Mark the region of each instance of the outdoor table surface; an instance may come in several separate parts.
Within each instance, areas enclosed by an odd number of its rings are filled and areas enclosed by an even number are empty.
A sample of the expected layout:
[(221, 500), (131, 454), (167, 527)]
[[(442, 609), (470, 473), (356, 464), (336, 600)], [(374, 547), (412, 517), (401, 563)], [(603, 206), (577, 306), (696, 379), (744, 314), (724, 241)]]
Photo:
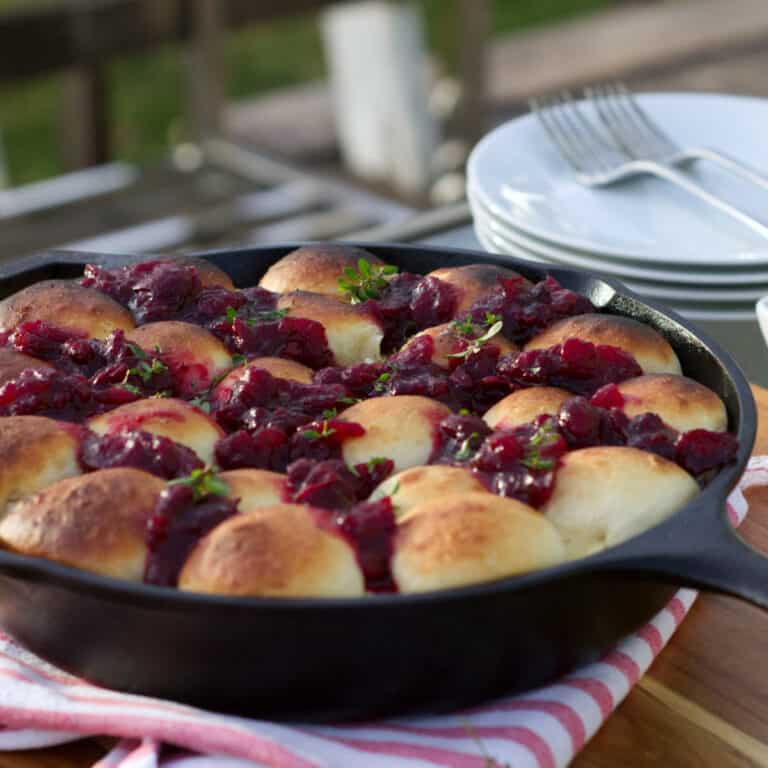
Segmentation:
[[(573, 763), (574, 768), (667, 768), (711, 766), (721, 768), (768, 767), (768, 613), (736, 599), (712, 594), (701, 594), (685, 621), (649, 670)], [(103, 738), (93, 738), (49, 749), (0, 753), (0, 768), (86, 768), (101, 758), (112, 742)], [(745, 539), (761, 550), (768, 552), (768, 486), (749, 490), (750, 514), (741, 529)], [(754, 454), (768, 454), (768, 390), (756, 386), (752, 388), (758, 405), (758, 432)]]

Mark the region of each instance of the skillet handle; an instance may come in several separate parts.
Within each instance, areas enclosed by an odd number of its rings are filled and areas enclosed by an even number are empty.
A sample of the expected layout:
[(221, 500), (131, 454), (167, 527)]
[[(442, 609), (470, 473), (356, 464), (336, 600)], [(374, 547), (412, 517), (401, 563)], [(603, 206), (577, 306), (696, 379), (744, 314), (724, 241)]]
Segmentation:
[(735, 531), (729, 522), (726, 513), (716, 515), (719, 524), (710, 518), (706, 533), (688, 527), (688, 536), (673, 535), (663, 542), (656, 541), (650, 546), (639, 546), (627, 557), (605, 564), (611, 572), (635, 573), (639, 576), (657, 578), (661, 575), (666, 582), (736, 596), (768, 611), (768, 556), (751, 547)]

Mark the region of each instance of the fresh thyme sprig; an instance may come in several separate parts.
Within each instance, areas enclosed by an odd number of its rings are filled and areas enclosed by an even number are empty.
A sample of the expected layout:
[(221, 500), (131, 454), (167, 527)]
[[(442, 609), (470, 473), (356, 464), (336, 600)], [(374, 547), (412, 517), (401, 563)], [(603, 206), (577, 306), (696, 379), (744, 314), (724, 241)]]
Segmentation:
[(542, 451), (558, 442), (560, 437), (553, 419), (546, 419), (538, 428), (529, 441), (524, 458), (520, 462), (529, 469), (538, 470), (549, 470), (555, 468), (557, 461), (556, 459), (542, 456)]
[(208, 495), (212, 495), (227, 496), (229, 492), (229, 487), (217, 474), (213, 467), (207, 467), (204, 469), (194, 469), (190, 475), (170, 481), (167, 485), (188, 485), (193, 491), (194, 500), (198, 501)]
[(477, 448), (473, 444), (480, 440), (481, 436), (478, 432), (472, 432), (467, 438), (463, 440), (458, 450), (455, 455), (455, 459), (459, 461), (463, 461), (471, 458)]
[(369, 299), (379, 299), (382, 291), (388, 284), (388, 280), (399, 271), (395, 265), (382, 265), (370, 264), (365, 258), (359, 258), (356, 270), (350, 266), (343, 269), (344, 276), (338, 278), (339, 292), (344, 295), (348, 296), (353, 304), (361, 303)]
[(501, 331), (504, 323), (499, 319), (481, 336), (469, 342), (466, 348), (458, 352), (445, 355), (449, 358), (466, 359), (471, 355), (480, 351), (483, 345), (489, 341)]
[(323, 419), (322, 426), (320, 431), (312, 429), (310, 430), (305, 430), (301, 433), (303, 437), (309, 440), (323, 439), (324, 438), (329, 437), (336, 433), (336, 429), (328, 426), (328, 419)]

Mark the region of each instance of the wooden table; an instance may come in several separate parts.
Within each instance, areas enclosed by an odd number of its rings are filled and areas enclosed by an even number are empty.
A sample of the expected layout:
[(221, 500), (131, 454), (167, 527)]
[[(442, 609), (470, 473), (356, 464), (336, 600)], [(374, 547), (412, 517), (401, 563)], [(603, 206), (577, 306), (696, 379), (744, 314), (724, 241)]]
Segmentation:
[[(700, 596), (685, 621), (648, 672), (573, 763), (573, 768), (703, 768), (768, 767), (768, 614), (733, 598), (707, 594)], [(86, 768), (102, 757), (110, 742), (104, 739), (88, 739), (72, 744), (41, 750), (0, 753), (0, 768)], [(746, 540), (768, 553), (768, 486), (749, 490), (750, 513), (741, 530)], [(755, 454), (768, 454), (768, 390), (753, 386), (759, 414)]]

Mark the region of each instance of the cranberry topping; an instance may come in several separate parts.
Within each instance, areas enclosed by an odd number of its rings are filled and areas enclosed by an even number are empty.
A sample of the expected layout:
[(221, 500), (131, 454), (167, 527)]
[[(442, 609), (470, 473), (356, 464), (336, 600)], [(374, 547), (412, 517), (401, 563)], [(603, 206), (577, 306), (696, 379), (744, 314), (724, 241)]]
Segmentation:
[(560, 458), (567, 450), (567, 444), (558, 432), (554, 419), (547, 416), (542, 416), (530, 423), (513, 429), (496, 431), (485, 440), (470, 464), (474, 471), (487, 485), (491, 491), (500, 495), (515, 498), (535, 508), (542, 506), (550, 497), (554, 489), (557, 468)]
[(625, 399), (618, 387), (615, 383), (611, 383), (602, 387), (593, 394), (590, 400), (591, 404), (603, 408), (622, 408), (625, 403)]
[(475, 416), (464, 414), (454, 414), (444, 419), (440, 422), (433, 452), (429, 463), (438, 464), (462, 464), (471, 460), (485, 439), (492, 431), (483, 420)]
[(378, 501), (360, 503), (348, 510), (334, 513), (334, 522), (337, 529), (353, 548), (365, 579), (366, 589), (371, 592), (385, 593), (397, 591), (391, 572), (391, 560), (393, 552), (393, 541), (396, 529), (396, 522), (390, 497), (386, 497)]
[(195, 469), (202, 468), (204, 464), (191, 449), (168, 438), (139, 430), (127, 430), (101, 436), (91, 433), (81, 442), (78, 459), (85, 471), (118, 467), (131, 467), (144, 470), (167, 480), (188, 475)]
[(214, 449), (216, 464), (223, 469), (256, 468), (284, 472), (290, 460), (290, 447), (288, 435), (281, 429), (267, 427), (250, 432), (241, 429), (218, 440)]
[(646, 413), (637, 416), (629, 422), (627, 430), (627, 445), (632, 447), (651, 452), (673, 461), (676, 461), (676, 450), (675, 445), (678, 435), (677, 431), (665, 425), (658, 415), (651, 413)]
[(451, 400), (448, 404), (455, 408), (464, 408), (482, 414), (511, 391), (509, 384), (497, 371), (501, 349), (490, 341), (465, 357), (461, 363), (454, 368), (449, 377), (449, 383), (451, 390)]
[(680, 435), (675, 444), (675, 457), (678, 464), (695, 476), (700, 476), (709, 471), (725, 465), (735, 460), (738, 450), (738, 442), (735, 436), (729, 433), (718, 433), (696, 428)]
[(232, 320), (226, 319), (211, 325), (211, 330), (219, 336), (227, 345), (231, 352), (248, 357), (278, 356), (294, 360), (314, 369), (325, 367), (333, 364), (333, 356), (329, 348), (323, 324), (310, 319), (286, 317), (262, 321), (255, 319), (244, 319), (236, 317)]
[(313, 383), (324, 387), (335, 386), (344, 387), (345, 395), (338, 402), (337, 407), (353, 403), (358, 400), (373, 396), (381, 375), (387, 372), (387, 366), (383, 363), (361, 363), (346, 368), (336, 367), (324, 368), (316, 372), (313, 377)]
[(544, 349), (538, 349), (507, 355), (499, 361), (498, 372), (508, 380), (513, 388), (538, 385), (544, 385), (560, 387), (582, 395), (591, 395), (608, 383), (618, 383), (642, 374), (642, 370), (633, 357), (616, 347), (605, 345), (595, 345), (577, 338), (570, 338), (563, 343)]
[(532, 284), (520, 276), (512, 278), (499, 278), (499, 286), (493, 291), (477, 300), (471, 308), (471, 316), (480, 323), (489, 313), (502, 317), (503, 323), (503, 332), (506, 337), (518, 344), (523, 344), (560, 319), (576, 315), (594, 312), (596, 307), (585, 297), (562, 287), (553, 277), (549, 276), (538, 283)]
[(342, 444), (346, 439), (362, 436), (365, 432), (364, 428), (358, 423), (344, 421), (340, 419), (333, 418), (310, 422), (295, 432), (291, 439), (291, 459), (307, 458), (317, 461), (340, 457)]
[(0, 387), (0, 416), (5, 416), (35, 414), (68, 420), (76, 420), (80, 417), (87, 416), (93, 409), (90, 387), (86, 378), (79, 375), (68, 375), (52, 369), (27, 369)]
[(131, 310), (139, 324), (175, 318), (197, 297), (203, 287), (195, 267), (172, 262), (148, 261), (113, 269), (92, 265), (86, 265), (81, 285), (101, 290)]
[(322, 383), (308, 385), (272, 376), (269, 372), (259, 368), (251, 367), (245, 369), (230, 388), (217, 390), (213, 402), (214, 415), (223, 428), (231, 430), (244, 426), (248, 429), (273, 426), (289, 431), (335, 408), (347, 394), (347, 389), (340, 384)]
[(197, 542), (219, 524), (238, 512), (236, 502), (224, 496), (210, 494), (197, 499), (193, 488), (188, 485), (168, 485), (161, 493), (154, 509), (147, 522), (146, 539), (148, 554), (144, 576), (144, 582), (161, 586), (176, 586), (181, 569)]

